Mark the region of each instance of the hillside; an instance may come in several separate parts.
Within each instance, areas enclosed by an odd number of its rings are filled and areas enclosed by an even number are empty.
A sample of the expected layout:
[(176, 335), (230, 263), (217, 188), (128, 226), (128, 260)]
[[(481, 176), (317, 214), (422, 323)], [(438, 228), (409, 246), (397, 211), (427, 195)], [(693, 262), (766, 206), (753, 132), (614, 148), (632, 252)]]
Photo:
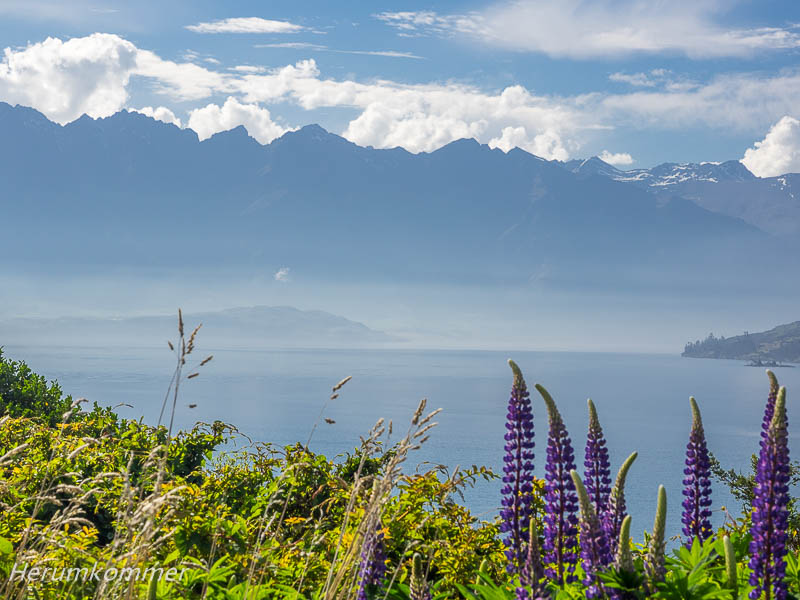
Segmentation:
[(800, 320), (789, 324), (780, 325), (766, 332), (754, 333), (747, 332), (743, 335), (727, 338), (710, 335), (706, 339), (687, 344), (681, 356), (697, 358), (714, 358), (769, 361), (800, 363)]
[[(265, 348), (350, 348), (373, 347), (399, 341), (396, 337), (374, 330), (359, 322), (318, 310), (304, 310), (283, 306), (258, 306), (235, 308), (212, 312), (186, 313), (186, 317), (193, 323), (203, 323), (203, 342), (210, 347)], [(13, 343), (21, 345), (69, 345), (78, 340), (84, 345), (153, 346), (173, 337), (176, 325), (176, 316), (170, 315), (114, 319), (92, 318), (24, 318), (0, 320), (0, 346)]]

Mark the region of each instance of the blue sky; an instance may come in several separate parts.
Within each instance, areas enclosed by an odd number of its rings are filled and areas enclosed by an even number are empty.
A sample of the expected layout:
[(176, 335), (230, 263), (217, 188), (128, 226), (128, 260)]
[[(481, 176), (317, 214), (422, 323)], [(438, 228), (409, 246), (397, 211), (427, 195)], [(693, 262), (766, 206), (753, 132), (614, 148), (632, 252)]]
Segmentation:
[(201, 138), (242, 123), (261, 143), (313, 121), (362, 145), (429, 151), (460, 137), (471, 137), (505, 150), (518, 146), (546, 158), (566, 159), (601, 154), (622, 168), (646, 167), (661, 162), (740, 159), (756, 143), (749, 166), (763, 176), (779, 158), (791, 170), (800, 170), (800, 7), (796, 1), (651, 0), (472, 2), (320, 2), (194, 1), (4, 0), (0, 5), (0, 39), (6, 55), (0, 60), (0, 100), (35, 107), (62, 124), (85, 113), (98, 118), (132, 108), (197, 131)]

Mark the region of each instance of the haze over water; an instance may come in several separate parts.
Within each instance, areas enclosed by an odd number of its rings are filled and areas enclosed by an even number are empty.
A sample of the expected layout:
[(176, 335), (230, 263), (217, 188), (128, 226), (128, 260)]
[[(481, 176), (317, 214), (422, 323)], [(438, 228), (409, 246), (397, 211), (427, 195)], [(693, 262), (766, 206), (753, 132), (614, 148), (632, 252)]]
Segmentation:
[[(197, 360), (212, 352), (215, 359), (201, 371), (201, 376), (182, 384), (176, 418), (178, 427), (189, 427), (197, 421), (226, 421), (254, 440), (282, 445), (306, 441), (332, 386), (348, 374), (354, 377), (323, 413), (336, 424), (319, 423), (311, 444), (312, 450), (331, 456), (353, 449), (381, 416), (394, 421), (395, 440), (405, 432), (406, 424), (421, 398), (428, 398), (428, 409), (443, 407), (438, 426), (424, 448), (408, 461), (411, 466), (423, 461), (454, 466), (486, 465), (501, 474), (505, 414), (512, 377), (506, 362), (510, 356), (520, 364), (530, 389), (535, 421), (537, 475), (542, 477), (547, 431), (547, 410), (532, 384), (541, 382), (555, 398), (571, 435), (581, 473), (587, 423), (586, 397), (594, 399), (608, 440), (613, 474), (630, 451), (639, 451), (625, 490), (636, 536), (652, 528), (657, 486), (663, 483), (668, 490), (668, 535), (679, 534), (684, 453), (690, 426), (689, 395), (695, 396), (701, 407), (709, 448), (726, 468), (749, 469), (750, 455), (758, 451), (759, 431), (769, 384), (762, 368), (746, 368), (741, 361), (690, 359), (672, 355), (591, 353), (377, 350), (286, 350), (246, 351), (199, 347)], [(4, 356), (25, 361), (36, 371), (59, 382), (66, 393), (105, 405), (130, 404), (116, 408), (121, 415), (155, 424), (173, 371), (172, 356), (166, 348), (149, 349), (5, 346)], [(481, 518), (492, 519), (498, 510), (500, 483), (498, 479), (467, 491), (466, 502)], [(800, 388), (799, 369), (776, 369), (779, 380), (787, 389), (792, 457), (800, 457), (800, 432), (791, 426), (797, 421), (794, 395)], [(722, 505), (737, 517), (741, 508), (715, 481), (713, 489), (714, 526), (723, 522)]]

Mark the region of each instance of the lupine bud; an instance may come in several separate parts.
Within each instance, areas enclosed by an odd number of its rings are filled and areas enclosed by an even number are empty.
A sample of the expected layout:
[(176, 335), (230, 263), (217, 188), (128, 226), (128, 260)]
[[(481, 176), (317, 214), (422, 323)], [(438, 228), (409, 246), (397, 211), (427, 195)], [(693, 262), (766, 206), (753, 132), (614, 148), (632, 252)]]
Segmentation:
[(786, 395), (785, 388), (781, 387), (778, 392), (770, 425), (760, 444), (761, 448), (757, 466), (753, 505), (750, 552), (751, 556), (749, 565), (752, 570), (749, 581), (754, 588), (748, 596), (753, 600), (761, 598), (783, 600), (787, 597), (787, 586), (785, 581), (787, 530), (789, 495), (790, 465), (788, 443), (788, 424), (785, 405)]
[(683, 493), (684, 497), (682, 519), (684, 535), (688, 538), (686, 544), (690, 547), (695, 537), (702, 543), (712, 535), (712, 530), (710, 520), (711, 512), (710, 508), (711, 502), (710, 462), (699, 408), (693, 396), (690, 402), (693, 418), (693, 422), (687, 447), (683, 482), (684, 486)]
[(608, 540), (611, 544), (619, 538), (621, 525), (627, 513), (624, 490), (626, 478), (629, 470), (638, 455), (638, 452), (633, 452), (626, 460), (619, 469), (614, 486), (609, 496), (608, 510), (601, 517), (602, 522)]
[(520, 369), (513, 361), (508, 360), (514, 375), (514, 380), (508, 405), (505, 437), (501, 518), (500, 531), (507, 534), (504, 540), (508, 560), (507, 569), (509, 573), (519, 573), (525, 560), (527, 539), (532, 509), (534, 442), (533, 416), (528, 391)]
[(621, 571), (634, 572), (634, 566), (631, 548), (630, 528), (632, 519), (630, 515), (626, 515), (622, 523), (614, 563), (616, 568)]
[(608, 509), (608, 503), (611, 487), (609, 453), (606, 446), (606, 442), (594, 403), (590, 398), (587, 402), (589, 411), (589, 423), (587, 441), (585, 449), (584, 474), (584, 482), (590, 498), (594, 506), (595, 513), (600, 517), (605, 514)]
[(649, 581), (651, 593), (655, 591), (655, 584), (664, 580), (665, 572), (665, 530), (667, 507), (667, 501), (665, 488), (661, 484), (658, 491), (658, 497), (656, 514), (645, 564), (646, 573)]
[(725, 559), (727, 583), (729, 589), (733, 590), (733, 597), (738, 599), (738, 581), (737, 566), (734, 548), (730, 539), (726, 534), (723, 538), (723, 543)]
[(385, 559), (386, 561), (383, 539), (383, 534), (379, 521), (375, 530), (368, 532), (363, 543), (359, 573), (359, 588), (357, 600), (372, 600), (381, 596), (386, 569)]
[[(538, 538), (538, 531), (534, 520), (532, 518), (529, 533), (529, 537), (526, 560), (520, 576), (520, 581), (522, 585), (531, 590), (532, 597), (537, 598), (545, 595), (545, 589), (544, 572)], [(521, 594), (518, 589), (518, 596)]]
[(415, 553), (412, 560), (412, 570), (409, 589), (409, 600), (430, 600), (430, 594), (424, 571), (422, 568), (422, 558), (419, 553)]
[(611, 554), (605, 534), (602, 528), (589, 495), (576, 471), (572, 470), (570, 474), (576, 489), (580, 505), (581, 518), (580, 541), (582, 564), (585, 575), (583, 583), (586, 587), (585, 598), (598, 598), (603, 596), (605, 592), (604, 588), (597, 578), (597, 573), (610, 565), (611, 561)]
[(547, 406), (549, 417), (549, 431), (545, 472), (545, 512), (544, 543), (545, 561), (548, 565), (546, 572), (547, 577), (559, 584), (575, 581), (574, 570), (577, 561), (577, 509), (577, 498), (574, 483), (569, 473), (575, 469), (574, 454), (571, 441), (560, 414), (551, 396), (541, 385), (537, 384), (536, 388), (542, 396)]
[(774, 408), (780, 386), (775, 375), (771, 370), (767, 370), (766, 373), (768, 377), (770, 385), (770, 389), (762, 421), (761, 439), (765, 439), (767, 437), (771, 424), (774, 412)]

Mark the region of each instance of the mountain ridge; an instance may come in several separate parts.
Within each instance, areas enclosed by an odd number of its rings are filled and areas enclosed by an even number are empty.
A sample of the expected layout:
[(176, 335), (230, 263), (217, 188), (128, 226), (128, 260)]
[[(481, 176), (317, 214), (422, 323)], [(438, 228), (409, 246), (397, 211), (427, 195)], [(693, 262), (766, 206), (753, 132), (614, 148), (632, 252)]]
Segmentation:
[(248, 276), (288, 266), (308, 278), (335, 282), (446, 283), (457, 285), (547, 286), (569, 291), (579, 286), (601, 289), (680, 289), (753, 286), (754, 282), (742, 282), (742, 273), (751, 271), (755, 280), (769, 277), (758, 249), (767, 244), (763, 233), (740, 218), (714, 213), (677, 194), (657, 196), (638, 186), (601, 177), (582, 178), (555, 161), (545, 161), (519, 149), (506, 153), (471, 140), (458, 140), (430, 153), (412, 154), (404, 150), (363, 148), (317, 126), (306, 126), (262, 146), (238, 127), (199, 142), (196, 134), (136, 113), (121, 112), (105, 119), (80, 119), (64, 126), (49, 126), (31, 111), (0, 105), (0, 174), (5, 183), (3, 207), (10, 222), (21, 223), (0, 240), (0, 248), (22, 268), (37, 270), (219, 269)]

